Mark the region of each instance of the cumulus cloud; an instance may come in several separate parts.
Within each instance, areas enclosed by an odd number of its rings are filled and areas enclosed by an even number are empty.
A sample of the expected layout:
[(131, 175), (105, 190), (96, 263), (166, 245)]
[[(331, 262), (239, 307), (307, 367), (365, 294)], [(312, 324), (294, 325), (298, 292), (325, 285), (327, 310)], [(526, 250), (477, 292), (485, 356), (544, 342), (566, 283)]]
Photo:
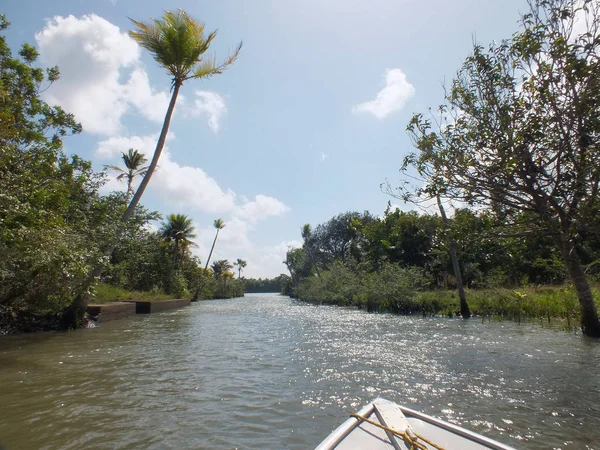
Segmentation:
[(403, 107), (407, 100), (415, 95), (415, 88), (409, 83), (405, 74), (401, 69), (387, 69), (385, 77), (386, 81), (385, 87), (379, 92), (374, 100), (369, 101), (356, 105), (352, 109), (353, 113), (369, 113), (380, 119), (384, 118), (391, 113), (399, 110)]
[[(85, 131), (99, 135), (113, 136), (122, 132), (122, 116), (133, 109), (147, 119), (156, 123), (162, 123), (170, 97), (169, 91), (152, 89), (148, 75), (141, 62), (141, 51), (139, 45), (118, 27), (98, 15), (90, 14), (78, 18), (71, 15), (67, 17), (56, 16), (48, 21), (43, 29), (35, 35), (42, 60), (49, 65), (59, 65), (62, 77), (43, 94), (47, 102), (62, 106), (65, 110), (74, 114), (77, 120), (81, 122)], [(227, 110), (224, 100), (219, 94), (209, 91), (197, 91), (194, 103), (189, 105), (183, 95), (179, 96), (178, 103), (192, 116), (207, 116), (209, 127), (217, 133), (221, 119)]]
[(219, 131), (221, 118), (227, 111), (225, 103), (222, 97), (215, 92), (200, 90), (196, 90), (195, 93), (196, 97), (192, 105), (188, 110), (187, 115), (194, 117), (206, 115), (208, 118), (208, 124), (212, 131), (216, 133)]
[[(157, 91), (151, 88), (149, 79), (147, 73), (142, 69), (138, 67), (131, 74), (128, 81), (123, 90), (125, 98), (146, 118), (157, 123), (163, 122), (170, 98), (170, 94), (165, 91)], [(184, 101), (183, 97), (178, 102)]]
[(266, 218), (269, 216), (274, 216), (282, 214), (290, 210), (283, 202), (282, 202), (275, 198), (259, 194), (255, 196), (254, 201), (248, 201), (237, 210), (236, 215), (240, 218), (253, 223)]
[(138, 45), (117, 27), (99, 16), (92, 14), (79, 19), (73, 16), (63, 17), (58, 16), (47, 22), (46, 27), (35, 36), (42, 59), (50, 65), (60, 65), (62, 78), (45, 93), (46, 100), (60, 105), (66, 110), (75, 114), (77, 120), (81, 121), (86, 131), (102, 134), (113, 134), (119, 131), (121, 117), (129, 107), (119, 80), (121, 69), (133, 66), (139, 60), (140, 50)]
[[(120, 156), (122, 152), (126, 152), (130, 148), (136, 149), (141, 153), (145, 154), (146, 157), (149, 161), (152, 157), (158, 137), (158, 133), (154, 135), (144, 136), (114, 136), (99, 142), (96, 150), (96, 154), (99, 158), (110, 159)], [(173, 134), (169, 132), (168, 140), (174, 138)]]
[(218, 184), (215, 179), (211, 177), (201, 168), (181, 165), (174, 161), (169, 152), (165, 151), (161, 156), (158, 169), (153, 176), (153, 181), (150, 186), (156, 194), (171, 205), (190, 208), (209, 213), (222, 213), (234, 210), (236, 194), (229, 189), (224, 191)]
[(258, 251), (247, 255), (248, 267), (243, 271), (247, 277), (275, 277), (282, 273), (288, 273), (283, 261), (289, 248), (297, 248), (302, 246), (302, 242), (295, 240), (290, 241), (283, 241), (276, 245), (263, 247)]

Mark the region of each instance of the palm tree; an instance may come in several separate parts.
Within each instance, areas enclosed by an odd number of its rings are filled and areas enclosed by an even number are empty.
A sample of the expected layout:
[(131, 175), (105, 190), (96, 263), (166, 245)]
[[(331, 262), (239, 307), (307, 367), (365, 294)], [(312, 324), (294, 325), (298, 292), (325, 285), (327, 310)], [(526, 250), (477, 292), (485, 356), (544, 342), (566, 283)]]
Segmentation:
[(195, 238), (194, 227), (190, 218), (183, 214), (170, 214), (167, 219), (163, 224), (159, 232), (165, 240), (174, 242), (173, 264), (176, 265), (179, 257), (183, 258), (187, 249), (191, 246), (195, 246), (196, 244), (190, 240)]
[[(154, 19), (148, 24), (131, 19), (136, 29), (129, 34), (138, 44), (149, 51), (157, 62), (166, 70), (171, 79), (171, 97), (156, 147), (151, 161), (141, 182), (123, 215), (122, 220), (118, 227), (114, 241), (106, 249), (105, 256), (110, 257), (122, 236), (127, 222), (132, 216), (156, 168), (166, 140), (172, 116), (180, 89), (186, 80), (207, 78), (221, 73), (237, 59), (242, 46), (241, 42), (231, 54), (220, 64), (216, 64), (216, 59), (205, 55), (217, 34), (216, 30), (205, 36), (205, 26), (189, 16), (181, 9), (176, 12), (165, 11), (161, 19)], [(75, 326), (83, 316), (89, 299), (88, 288), (102, 272), (103, 264), (98, 264), (79, 293), (63, 314), (62, 327), (67, 328)]]
[(233, 268), (233, 265), (226, 259), (222, 260), (218, 260), (213, 263), (211, 267), (213, 271), (215, 279), (221, 279), (223, 275), (231, 269)]
[(205, 26), (189, 16), (182, 9), (176, 12), (165, 11), (162, 19), (152, 19), (152, 23), (148, 24), (131, 19), (137, 30), (128, 33), (132, 38), (151, 53), (156, 61), (163, 67), (172, 78), (172, 95), (152, 160), (143, 179), (123, 217), (123, 223), (129, 219), (142, 196), (156, 168), (165, 143), (171, 119), (180, 89), (184, 82), (191, 79), (198, 79), (207, 78), (221, 73), (236, 60), (242, 47), (241, 42), (233, 53), (221, 64), (217, 65), (214, 57), (208, 57), (204, 55), (218, 32), (214, 31), (205, 36)]
[(213, 222), (213, 227), (217, 229), (216, 234), (208, 257), (205, 266), (205, 270), (207, 269), (210, 262), (211, 257), (217, 240), (220, 230), (224, 228), (226, 225), (223, 220), (221, 218), (217, 219)]
[(238, 279), (242, 278), (241, 277), (241, 272), (246, 266), (247, 268), (247, 262), (244, 260), (240, 258), (238, 258), (234, 265), (238, 267)]
[(126, 169), (112, 165), (104, 165), (105, 170), (110, 169), (118, 173), (117, 180), (121, 181), (126, 178), (127, 182), (127, 188), (126, 201), (129, 202), (133, 193), (133, 189), (132, 185), (133, 181), (136, 176), (144, 176), (148, 170), (148, 166), (141, 167), (148, 161), (144, 154), (140, 153), (137, 149), (130, 148), (127, 153), (122, 152), (122, 159)]
[[(225, 222), (221, 218), (214, 220), (213, 225), (216, 229), (216, 234), (204, 268), (205, 274), (207, 270), (213, 253), (213, 252), (220, 230), (226, 226)], [(198, 287), (195, 292), (194, 296), (192, 300), (197, 301), (201, 292), (203, 288), (203, 281), (201, 281)]]
[(214, 276), (217, 281), (220, 280), (222, 281), (222, 296), (225, 297), (226, 295), (227, 280), (231, 278), (234, 275), (228, 271), (234, 267), (227, 259), (215, 261), (211, 267), (213, 270)]

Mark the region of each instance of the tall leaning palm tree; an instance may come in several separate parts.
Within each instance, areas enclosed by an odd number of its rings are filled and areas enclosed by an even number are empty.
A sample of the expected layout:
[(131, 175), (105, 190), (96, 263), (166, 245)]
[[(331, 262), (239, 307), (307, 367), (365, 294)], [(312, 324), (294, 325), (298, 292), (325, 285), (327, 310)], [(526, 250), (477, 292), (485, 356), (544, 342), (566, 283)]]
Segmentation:
[(191, 240), (196, 237), (192, 220), (183, 214), (170, 214), (167, 219), (163, 224), (159, 232), (164, 239), (174, 243), (173, 260), (174, 266), (177, 266), (178, 261), (182, 259), (187, 249), (191, 246), (197, 245)]
[[(150, 164), (141, 182), (123, 215), (122, 220), (117, 229), (115, 240), (107, 248), (105, 253), (107, 257), (111, 256), (124, 231), (126, 222), (130, 219), (144, 192), (156, 168), (165, 143), (171, 120), (179, 92), (184, 82), (194, 79), (204, 79), (221, 73), (237, 59), (242, 46), (241, 42), (236, 48), (221, 64), (217, 64), (215, 57), (205, 55), (217, 34), (216, 30), (205, 35), (205, 25), (196, 21), (181, 10), (175, 12), (165, 11), (161, 19), (152, 19), (149, 24), (131, 19), (135, 29), (128, 34), (142, 47), (149, 51), (159, 65), (163, 67), (171, 78), (171, 97), (156, 147)], [(77, 325), (85, 311), (89, 297), (88, 288), (102, 272), (103, 264), (99, 264), (94, 270), (82, 290), (64, 312), (61, 325), (64, 328), (71, 328)]]
[(241, 49), (242, 42), (222, 64), (218, 65), (214, 57), (204, 56), (217, 34), (216, 30), (205, 36), (205, 26), (189, 16), (181, 9), (176, 12), (165, 11), (162, 19), (154, 19), (148, 24), (131, 19), (136, 29), (128, 34), (141, 46), (149, 51), (157, 62), (164, 68), (171, 77), (171, 98), (152, 160), (144, 177), (123, 217), (124, 223), (129, 219), (142, 196), (156, 168), (165, 143), (172, 116), (181, 86), (188, 80), (208, 78), (221, 73), (236, 60)]
[(214, 228), (216, 228), (216, 234), (207, 259), (205, 266), (205, 270), (207, 269), (210, 262), (217, 239), (220, 231), (222, 229), (226, 226), (225, 222), (220, 218), (216, 219), (213, 223)]
[[(205, 265), (204, 270), (206, 274), (215, 246), (220, 230), (226, 226), (225, 222), (221, 218), (214, 220), (213, 225), (217, 231), (207, 259)], [(201, 281), (198, 287), (195, 292), (194, 296), (192, 300), (197, 301), (202, 290), (204, 286), (203, 280)]]
[(140, 153), (137, 149), (130, 148), (127, 153), (122, 152), (122, 158), (125, 168), (122, 168), (118, 166), (110, 165), (104, 165), (105, 170), (110, 169), (118, 173), (117, 180), (121, 181), (126, 178), (127, 182), (126, 201), (129, 202), (133, 194), (133, 181), (136, 176), (144, 176), (148, 170), (148, 166), (142, 166), (148, 161), (144, 154)]

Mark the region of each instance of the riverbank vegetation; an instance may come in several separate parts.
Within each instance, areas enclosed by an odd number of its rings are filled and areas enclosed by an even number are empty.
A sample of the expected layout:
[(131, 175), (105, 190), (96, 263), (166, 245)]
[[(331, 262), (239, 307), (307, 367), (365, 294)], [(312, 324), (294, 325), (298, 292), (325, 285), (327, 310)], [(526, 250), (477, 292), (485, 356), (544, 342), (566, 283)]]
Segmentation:
[[(287, 263), (299, 296), (309, 299), (323, 296), (312, 285), (323, 286), (333, 302), (351, 297), (356, 304), (402, 312), (426, 308), (416, 302), (415, 291), (443, 286), (451, 276), (460, 300), (460, 314), (467, 319), (471, 313), (463, 285), (514, 288), (514, 293), (489, 302), (497, 315), (505, 309), (495, 303), (518, 304), (515, 314), (519, 319), (522, 313), (540, 315), (538, 296), (518, 290), (530, 284), (569, 283), (573, 288), (561, 291), (566, 300), (574, 291), (578, 300), (580, 327), (587, 336), (600, 337), (600, 323), (593, 288), (600, 259), (598, 226), (600, 218), (600, 7), (594, 0), (530, 0), (530, 10), (521, 17), (520, 30), (507, 39), (485, 47), (477, 43), (447, 88), (441, 106), (424, 114), (415, 114), (406, 127), (416, 150), (406, 156), (400, 170), (404, 178), (399, 187), (384, 185), (384, 191), (406, 202), (439, 210), (439, 215), (408, 216), (387, 211), (383, 221), (364, 214), (349, 213), (320, 226), (313, 235), (309, 225), (302, 228), (303, 248), (288, 252)], [(411, 221), (419, 225), (402, 242), (397, 242), (395, 227), (409, 229)], [(445, 212), (450, 200), (460, 206), (451, 220)], [(358, 275), (358, 287), (352, 289), (352, 275)], [(549, 303), (553, 295), (547, 294), (540, 303)], [(558, 304), (551, 309), (558, 315)], [(548, 305), (545, 314), (552, 315)]]
[[(36, 66), (38, 54), (33, 46), (25, 43), (14, 57), (4, 35), (0, 35), (0, 333), (72, 327), (80, 322), (86, 304), (92, 299), (97, 279), (104, 283), (97, 288), (100, 293), (131, 291), (145, 292), (155, 296), (185, 297), (200, 287), (199, 298), (229, 297), (243, 295), (242, 281), (235, 280), (231, 264), (224, 260), (202, 267), (200, 260), (191, 253), (193, 230), (192, 222), (183, 214), (172, 214), (163, 221), (160, 230), (152, 230), (151, 223), (162, 218), (160, 214), (147, 210), (139, 201), (158, 161), (179, 87), (186, 79), (206, 77), (220, 73), (236, 59), (238, 49), (222, 65), (216, 66), (213, 61), (198, 64), (199, 55), (205, 52), (216, 33), (204, 36), (202, 27), (183, 13), (166, 13), (168, 39), (184, 39), (189, 51), (203, 50), (197, 55), (178, 55), (186, 60), (182, 64), (172, 59), (169, 68), (175, 71), (173, 96), (152, 162), (146, 167), (146, 157), (135, 149), (123, 150), (124, 168), (111, 166), (104, 169), (119, 172), (119, 179), (128, 183), (126, 192), (101, 193), (100, 189), (108, 180), (106, 173), (93, 171), (92, 163), (64, 152), (63, 140), (83, 130), (72, 114), (44, 102), (40, 94), (61, 77), (58, 66), (45, 69)], [(140, 45), (152, 49), (159, 63), (169, 55), (152, 46), (154, 36), (139, 36)], [(10, 24), (4, 16), (0, 16), (0, 31), (6, 30)], [(136, 177), (143, 179), (140, 186), (134, 193), (133, 184)], [(145, 24), (134, 22), (143, 32)]]
[[(489, 211), (478, 212), (465, 208), (456, 209), (445, 225), (438, 215), (404, 211), (389, 206), (381, 218), (368, 213), (350, 212), (338, 215), (312, 229), (309, 225), (302, 227), (303, 247), (288, 250), (285, 263), (290, 271), (292, 295), (306, 301), (356, 307), (374, 312), (454, 316), (461, 311), (447, 238), (450, 233), (457, 250), (466, 297), (472, 314), (517, 320), (560, 319), (574, 326), (579, 323), (580, 313), (576, 291), (571, 284), (563, 262), (550, 236), (533, 233), (506, 235), (504, 225)], [(600, 280), (600, 241), (596, 235), (590, 235), (582, 244), (586, 274), (592, 285), (597, 286)], [(596, 301), (600, 301), (600, 290), (596, 287), (594, 291)]]

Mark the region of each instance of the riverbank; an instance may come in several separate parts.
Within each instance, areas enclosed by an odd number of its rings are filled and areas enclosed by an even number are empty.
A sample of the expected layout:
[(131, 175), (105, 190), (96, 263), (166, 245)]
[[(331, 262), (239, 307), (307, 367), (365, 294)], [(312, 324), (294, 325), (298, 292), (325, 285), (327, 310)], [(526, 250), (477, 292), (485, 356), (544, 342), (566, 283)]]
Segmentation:
[[(456, 290), (419, 290), (399, 284), (389, 284), (381, 283), (376, 285), (360, 284), (350, 286), (328, 283), (326, 279), (315, 278), (303, 281), (296, 290), (296, 298), (311, 303), (354, 307), (372, 312), (386, 312), (400, 314), (412, 314), (419, 313), (425, 316), (443, 316), (452, 317), (460, 314), (460, 301)], [(530, 286), (517, 288), (466, 289), (466, 296), (472, 315), (503, 320), (513, 320), (517, 322), (528, 320), (560, 321), (568, 329), (577, 328), (580, 320), (580, 311), (576, 292), (572, 286)], [(600, 308), (600, 288), (596, 286), (592, 289), (596, 303)]]

